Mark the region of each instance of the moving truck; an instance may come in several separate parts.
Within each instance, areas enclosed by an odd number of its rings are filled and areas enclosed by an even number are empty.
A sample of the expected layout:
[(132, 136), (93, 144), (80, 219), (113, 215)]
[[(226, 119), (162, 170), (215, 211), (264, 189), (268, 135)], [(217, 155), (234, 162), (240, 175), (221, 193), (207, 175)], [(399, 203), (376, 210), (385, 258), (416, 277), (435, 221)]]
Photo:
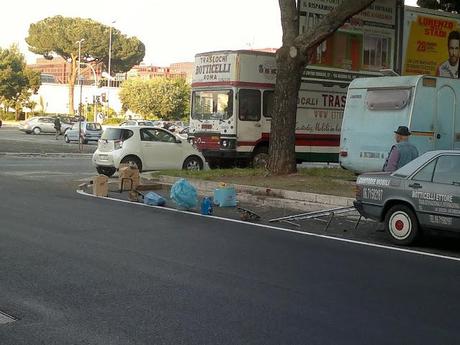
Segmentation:
[(377, 171), (381, 171), (390, 149), (394, 142), (394, 131), (400, 126), (408, 126), (412, 134), (409, 141), (416, 146), (420, 154), (430, 150), (449, 149), (460, 149), (460, 80), (449, 78), (420, 75), (416, 76), (383, 77), (375, 78), (357, 78), (349, 86), (343, 120), (340, 144), (340, 166), (358, 173)]
[[(268, 150), (276, 73), (275, 54), (267, 52), (243, 50), (219, 51), (197, 54), (192, 82), (191, 110), (189, 138), (203, 154), (211, 167), (234, 165), (246, 166), (251, 163), (256, 166), (263, 165), (268, 157)], [(338, 162), (339, 139), (343, 110), (345, 103), (347, 82), (316, 82), (303, 80), (298, 96), (296, 130), (296, 157), (298, 161)]]

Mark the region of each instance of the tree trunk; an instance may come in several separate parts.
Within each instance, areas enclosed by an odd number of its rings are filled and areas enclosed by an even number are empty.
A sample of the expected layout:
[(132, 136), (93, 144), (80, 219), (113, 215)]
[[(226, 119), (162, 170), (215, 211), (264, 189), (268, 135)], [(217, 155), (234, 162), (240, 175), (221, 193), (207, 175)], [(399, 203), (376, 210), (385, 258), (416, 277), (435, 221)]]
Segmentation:
[(76, 61), (77, 61), (76, 57), (72, 56), (71, 59), (71, 72), (69, 78), (69, 114), (75, 115), (74, 100), (74, 89), (76, 78), (77, 65)]
[[(278, 130), (271, 131), (269, 153), (269, 169), (272, 174), (277, 175), (282, 175), (296, 172), (295, 146), (295, 133), (298, 91), (300, 87), (302, 73), (305, 67), (305, 58), (300, 56), (296, 48), (292, 47), (282, 47), (277, 52), (277, 80), (275, 88), (275, 96), (273, 114), (271, 125), (272, 129), (277, 128)], [(293, 58), (294, 52), (296, 53)]]

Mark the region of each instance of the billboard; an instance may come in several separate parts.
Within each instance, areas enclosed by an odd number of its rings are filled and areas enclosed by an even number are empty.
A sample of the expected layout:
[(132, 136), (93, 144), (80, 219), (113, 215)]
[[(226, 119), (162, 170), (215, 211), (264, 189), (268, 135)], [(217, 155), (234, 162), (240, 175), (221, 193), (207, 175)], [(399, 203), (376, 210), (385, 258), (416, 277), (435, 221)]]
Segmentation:
[(404, 15), (403, 38), (403, 66), (402, 71), (403, 75), (412, 75), (419, 74), (434, 75), (454, 78), (458, 78), (458, 72), (460, 48), (460, 15), (411, 7), (406, 7)]
[[(397, 0), (377, 0), (365, 10), (351, 18), (338, 30), (317, 48), (310, 61), (304, 76), (305, 78), (338, 80), (349, 82), (358, 76), (374, 74), (383, 69), (395, 69), (395, 51), (397, 36)], [(321, 19), (342, 2), (342, 0), (300, 0), (299, 29), (301, 33), (315, 27)]]

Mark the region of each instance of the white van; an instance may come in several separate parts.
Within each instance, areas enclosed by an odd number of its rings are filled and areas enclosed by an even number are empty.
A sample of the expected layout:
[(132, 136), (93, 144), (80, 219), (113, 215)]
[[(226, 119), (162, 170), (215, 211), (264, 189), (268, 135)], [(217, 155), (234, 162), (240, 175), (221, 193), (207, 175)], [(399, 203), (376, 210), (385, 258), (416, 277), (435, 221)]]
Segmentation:
[(420, 154), (432, 150), (447, 149), (460, 149), (460, 80), (456, 79), (418, 75), (414, 76), (380, 77), (355, 79), (349, 86), (343, 120), (341, 134), (339, 160), (342, 167), (357, 173), (376, 171), (381, 171), (386, 158), (391, 147), (394, 143), (394, 131), (400, 126), (408, 126), (412, 133), (409, 141), (416, 146)]

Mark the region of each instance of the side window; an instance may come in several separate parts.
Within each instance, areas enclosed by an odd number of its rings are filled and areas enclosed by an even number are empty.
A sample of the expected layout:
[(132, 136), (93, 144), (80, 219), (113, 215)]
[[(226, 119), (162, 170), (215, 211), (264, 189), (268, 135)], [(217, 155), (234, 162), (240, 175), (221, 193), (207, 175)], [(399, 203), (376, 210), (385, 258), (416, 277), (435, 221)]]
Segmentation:
[(175, 137), (171, 134), (165, 131), (158, 129), (154, 130), (157, 132), (157, 137), (159, 141), (166, 142), (174, 143), (176, 141)]
[(273, 90), (263, 91), (263, 113), (264, 117), (266, 117), (271, 118), (272, 116), (274, 101), (274, 92)]
[(132, 136), (133, 136), (134, 133), (130, 130), (122, 130), (121, 137), (120, 139), (124, 141), (128, 139)]
[(140, 132), (141, 141), (159, 141), (156, 135), (156, 131), (147, 129), (141, 129)]
[(413, 178), (413, 180), (426, 182), (430, 182), (432, 181), (434, 169), (436, 165), (437, 160), (435, 159), (419, 171)]
[(256, 121), (260, 120), (261, 104), (261, 94), (259, 90), (240, 89), (239, 94), (239, 119), (243, 121)]
[(438, 158), (438, 162), (435, 169), (433, 177), (433, 182), (437, 183), (448, 184), (460, 184), (460, 156), (442, 156)]

